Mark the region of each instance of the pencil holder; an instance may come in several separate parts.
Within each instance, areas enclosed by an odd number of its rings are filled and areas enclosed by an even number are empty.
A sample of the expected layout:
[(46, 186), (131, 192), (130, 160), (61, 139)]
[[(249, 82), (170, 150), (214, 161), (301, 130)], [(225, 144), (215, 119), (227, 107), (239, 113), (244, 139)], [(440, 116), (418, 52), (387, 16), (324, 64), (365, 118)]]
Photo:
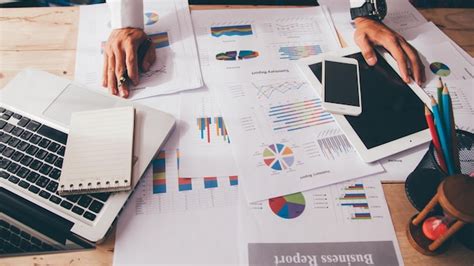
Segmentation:
[[(441, 183), (448, 175), (440, 166), (439, 159), (434, 147), (433, 143), (431, 143), (429, 149), (416, 168), (406, 179), (405, 186), (406, 195), (410, 202), (418, 211), (422, 211), (423, 209), (437, 193), (438, 188)], [(474, 176), (474, 134), (461, 130), (456, 130), (457, 140), (460, 162), (460, 173), (470, 176)], [(456, 238), (462, 242), (467, 247), (474, 250), (474, 226), (468, 225), (463, 228), (456, 234)], [(443, 209), (439, 206), (435, 206), (431, 212), (435, 215), (443, 215)], [(474, 209), (474, 203), (472, 205)]]

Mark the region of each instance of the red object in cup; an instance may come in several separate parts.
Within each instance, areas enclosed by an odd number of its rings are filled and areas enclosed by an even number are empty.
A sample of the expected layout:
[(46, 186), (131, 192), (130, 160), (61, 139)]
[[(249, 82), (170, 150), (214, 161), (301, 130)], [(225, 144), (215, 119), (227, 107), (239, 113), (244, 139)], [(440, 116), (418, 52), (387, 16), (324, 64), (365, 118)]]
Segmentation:
[(447, 232), (448, 228), (449, 228), (448, 224), (444, 219), (444, 217), (440, 216), (434, 216), (427, 219), (423, 222), (422, 230), (424, 234), (428, 239), (433, 240), (433, 241), (437, 239), (442, 235)]

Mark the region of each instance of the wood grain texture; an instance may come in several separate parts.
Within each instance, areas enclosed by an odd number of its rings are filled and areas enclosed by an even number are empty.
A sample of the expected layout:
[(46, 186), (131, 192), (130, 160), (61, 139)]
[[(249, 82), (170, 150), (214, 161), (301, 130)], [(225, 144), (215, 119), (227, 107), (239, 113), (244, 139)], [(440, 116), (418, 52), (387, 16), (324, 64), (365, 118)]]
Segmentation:
[(435, 24), (446, 34), (465, 50), (472, 56), (474, 56), (474, 9), (425, 9), (419, 10), (427, 20), (431, 21)]
[[(58, 75), (73, 78), (75, 59), (75, 52), (79, 11), (77, 7), (60, 8), (35, 8), (13, 9), (0, 9), (0, 88), (4, 87), (8, 80), (25, 67), (31, 67), (44, 70)], [(404, 261), (406, 265), (474, 265), (474, 252), (468, 250), (456, 242), (447, 253), (437, 257), (430, 257), (424, 256), (415, 251), (408, 242), (405, 230), (409, 220), (416, 212), (406, 198), (403, 184), (384, 184), (383, 186)], [(114, 232), (94, 249), (96, 250), (37, 256), (26, 256), (0, 259), (0, 265), (112, 265), (114, 242)], [(472, 55), (474, 55), (474, 13), (472, 9), (427, 9), (421, 11), (423, 15), (440, 27), (446, 34)], [(193, 6), (192, 10), (231, 8), (251, 8), (255, 6)]]

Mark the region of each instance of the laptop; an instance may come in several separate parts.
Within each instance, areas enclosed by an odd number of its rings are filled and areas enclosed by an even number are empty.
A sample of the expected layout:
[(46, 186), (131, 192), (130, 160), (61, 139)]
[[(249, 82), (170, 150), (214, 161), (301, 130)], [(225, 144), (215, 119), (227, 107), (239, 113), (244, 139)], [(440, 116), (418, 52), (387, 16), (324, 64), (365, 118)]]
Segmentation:
[(132, 192), (102, 193), (61, 197), (57, 191), (66, 145), (70, 117), (73, 112), (128, 106), (132, 106), (136, 109), (133, 156), (132, 187), (134, 187), (175, 126), (175, 119), (170, 115), (146, 106), (119, 98), (99, 91), (89, 89), (70, 81), (45, 72), (34, 70), (23, 70), (0, 91), (0, 256), (33, 252), (92, 248), (97, 241), (103, 239)]

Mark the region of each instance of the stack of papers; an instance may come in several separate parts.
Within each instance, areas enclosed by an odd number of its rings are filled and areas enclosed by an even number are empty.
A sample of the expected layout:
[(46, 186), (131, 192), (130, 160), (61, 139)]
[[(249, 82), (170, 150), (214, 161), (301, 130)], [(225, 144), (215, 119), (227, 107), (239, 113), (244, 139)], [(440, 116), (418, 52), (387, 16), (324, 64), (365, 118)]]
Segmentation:
[[(118, 264), (134, 263), (147, 264), (257, 265), (305, 262), (314, 265), (328, 263), (394, 265), (403, 263), (380, 181), (403, 181), (426, 153), (428, 145), (420, 146), (371, 164), (362, 162), (330, 114), (322, 110), (320, 99), (301, 76), (295, 64), (300, 59), (339, 49), (343, 45), (354, 45), (352, 38), (355, 29), (350, 19), (348, 0), (320, 0), (321, 7), (303, 8), (194, 11), (190, 17), (186, 2), (170, 0), (158, 3), (145, 1), (145, 12), (158, 12), (158, 22), (150, 21), (145, 30), (152, 35), (167, 36), (168, 44), (156, 48), (158, 60), (149, 76), (143, 75), (140, 88), (133, 88), (132, 99), (180, 117), (175, 132), (143, 177), (118, 223), (114, 260)], [(388, 0), (389, 11), (385, 23), (404, 36), (420, 52), (428, 79), (425, 89), (428, 94), (434, 94), (437, 77), (442, 76), (451, 91), (457, 127), (471, 131), (474, 127), (471, 117), (474, 113), (472, 87), (473, 59), (406, 1)], [(108, 35), (108, 8), (100, 6), (82, 8), (76, 70), (77, 79), (88, 84), (99, 84), (101, 64), (100, 45)], [(201, 82), (201, 71), (206, 85)]]

